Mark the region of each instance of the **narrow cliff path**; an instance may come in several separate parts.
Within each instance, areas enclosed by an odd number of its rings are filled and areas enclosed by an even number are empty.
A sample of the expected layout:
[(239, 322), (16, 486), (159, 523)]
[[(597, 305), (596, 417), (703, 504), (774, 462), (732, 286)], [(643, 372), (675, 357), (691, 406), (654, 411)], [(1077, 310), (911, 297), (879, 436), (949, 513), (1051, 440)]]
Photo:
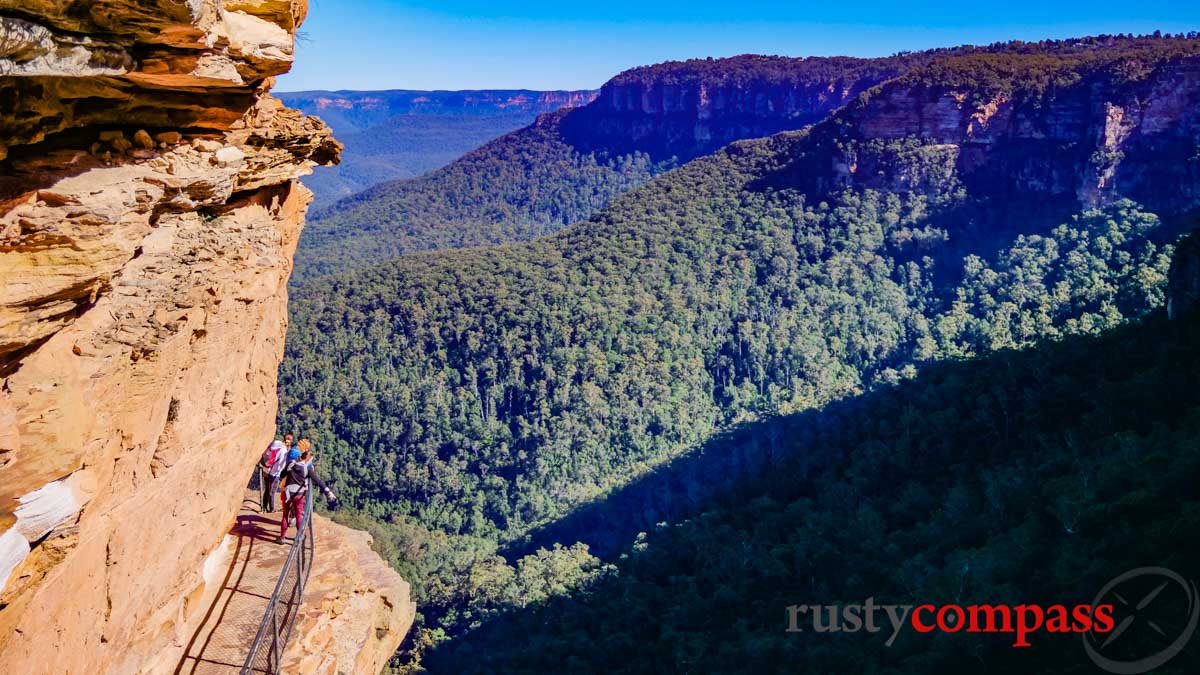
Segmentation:
[[(290, 548), (290, 538), (282, 544), (274, 543), (279, 531), (279, 513), (265, 514), (260, 511), (257, 492), (248, 490), (235, 524), (230, 532), (237, 540), (219, 592), (206, 613), (203, 622), (192, 637), (184, 655), (175, 671), (176, 675), (191, 674), (222, 674), (239, 672), (246, 658)], [(294, 523), (288, 534), (293, 536), (296, 532)]]

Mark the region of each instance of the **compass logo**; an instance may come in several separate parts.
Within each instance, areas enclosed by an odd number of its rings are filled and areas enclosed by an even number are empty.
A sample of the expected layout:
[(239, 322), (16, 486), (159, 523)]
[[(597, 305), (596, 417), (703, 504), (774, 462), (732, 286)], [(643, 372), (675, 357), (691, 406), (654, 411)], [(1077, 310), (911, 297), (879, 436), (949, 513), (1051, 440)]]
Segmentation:
[(1108, 582), (1097, 594), (1092, 606), (1102, 603), (1111, 604), (1116, 625), (1112, 631), (1102, 634), (1092, 631), (1082, 634), (1084, 648), (1093, 662), (1105, 671), (1118, 675), (1134, 675), (1145, 673), (1166, 663), (1181, 652), (1195, 633), (1200, 615), (1200, 599), (1195, 583), (1185, 579), (1170, 569), (1159, 567), (1140, 567), (1126, 572)]

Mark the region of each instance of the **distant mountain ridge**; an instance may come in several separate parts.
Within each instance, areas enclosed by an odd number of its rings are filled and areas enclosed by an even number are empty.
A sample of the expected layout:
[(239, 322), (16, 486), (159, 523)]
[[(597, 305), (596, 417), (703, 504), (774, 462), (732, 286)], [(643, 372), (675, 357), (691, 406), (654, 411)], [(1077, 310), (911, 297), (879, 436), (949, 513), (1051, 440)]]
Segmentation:
[(415, 177), (440, 167), (492, 139), (531, 123), (537, 115), (567, 106), (586, 105), (598, 93), (590, 90), (560, 91), (509, 90), (424, 91), (420, 90), (338, 91), (317, 91), (286, 92), (278, 95), (290, 106), (320, 117), (329, 124), (346, 147), (341, 164), (336, 167), (321, 169), (303, 182), (315, 192), (315, 208), (321, 208), (382, 182)]
[(520, 241), (548, 233), (588, 217), (615, 196), (644, 183), (650, 177), (737, 140), (798, 129), (821, 120), (867, 90), (932, 59), (937, 51), (883, 58), (743, 56), (667, 63), (629, 70), (612, 79), (589, 105), (546, 113), (530, 126), (503, 136), (439, 170), (415, 180), (384, 183), (316, 212), (297, 253), (297, 279), (376, 264), (409, 251)]
[(364, 130), (397, 115), (418, 115), (422, 114), (487, 116), (526, 113), (540, 114), (561, 108), (588, 105), (599, 93), (595, 90), (555, 90), (545, 91), (522, 89), (473, 90), (396, 90), (315, 90), (279, 93), (278, 97), (289, 105), (310, 114), (319, 115), (337, 131), (355, 132)]

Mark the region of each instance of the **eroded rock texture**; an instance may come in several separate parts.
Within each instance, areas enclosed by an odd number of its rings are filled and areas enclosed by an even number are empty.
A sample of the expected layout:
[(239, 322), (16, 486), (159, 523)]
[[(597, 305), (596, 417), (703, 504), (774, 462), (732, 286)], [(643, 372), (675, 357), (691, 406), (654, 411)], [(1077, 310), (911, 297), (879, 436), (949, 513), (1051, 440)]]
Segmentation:
[[(155, 669), (151, 658), (184, 642), (203, 607), (193, 600), (204, 589), (204, 567), (230, 527), (255, 459), (274, 431), (277, 374), (286, 326), (286, 283), (310, 193), (296, 181), (316, 164), (335, 162), (340, 148), (321, 120), (287, 109), (267, 95), (272, 77), (291, 64), (294, 31), (307, 9), (304, 0), (96, 0), (0, 0), (0, 661), (8, 673), (131, 673)], [(363, 630), (386, 652), (404, 635), (376, 635), (374, 614), (344, 612), (339, 630)]]
[(370, 534), (341, 526), (317, 515), (314, 519), (314, 538), (321, 548), (321, 554), (316, 557), (305, 594), (306, 610), (300, 613), (294, 632), (297, 638), (290, 646), (283, 662), (284, 672), (317, 675), (337, 675), (341, 673), (378, 673), (397, 650), (396, 637), (407, 633), (414, 619), (416, 607), (411, 601), (409, 585), (372, 550)]
[(897, 80), (861, 106), (852, 106), (839, 116), (836, 134), (827, 126), (815, 143), (824, 151), (799, 158), (782, 182), (815, 193), (827, 193), (849, 187), (905, 192), (936, 192), (961, 182), (972, 194), (988, 196), (1009, 209), (1019, 202), (1060, 203), (1069, 211), (1099, 206), (1127, 197), (1166, 217), (1192, 212), (1199, 198), (1200, 164), (1196, 160), (1200, 126), (1200, 51), (1189, 41), (1186, 55), (1148, 62), (1146, 72), (1134, 79), (1123, 77), (1121, 61), (1090, 69), (1072, 82), (1057, 86), (1051, 98), (1035, 90), (985, 96), (971, 88)]
[(293, 33), (306, 12), (307, 0), (138, 0), (100, 0), (84, 3), (73, 0), (0, 0), (0, 76), (22, 76), (6, 82), (0, 104), (4, 124), (0, 136), (0, 159), (11, 147), (39, 141), (58, 132), (104, 125), (176, 129), (182, 127), (224, 130), (239, 119), (267, 77), (288, 71), (293, 57)]

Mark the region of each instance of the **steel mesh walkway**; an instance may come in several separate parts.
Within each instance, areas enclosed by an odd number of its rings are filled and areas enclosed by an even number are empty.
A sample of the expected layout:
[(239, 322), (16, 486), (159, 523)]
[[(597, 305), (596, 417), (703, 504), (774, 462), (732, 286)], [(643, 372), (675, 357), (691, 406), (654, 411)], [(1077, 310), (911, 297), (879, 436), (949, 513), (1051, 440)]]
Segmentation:
[(302, 605), (305, 587), (311, 570), (313, 555), (312, 511), (314, 498), (308, 483), (305, 487), (306, 498), (302, 519), (265, 610), (259, 627), (241, 671), (243, 675), (254, 673), (278, 673), (282, 657), (291, 635), (296, 617)]
[(248, 492), (231, 533), (236, 537), (235, 548), (218, 594), (208, 609), (201, 625), (193, 636), (176, 670), (175, 674), (218, 675), (241, 673), (277, 673), (289, 631), (297, 612), (312, 559), (311, 498), (306, 501), (303, 529), (290, 529), (296, 539), (276, 544), (281, 513), (264, 514), (260, 512), (257, 492)]

